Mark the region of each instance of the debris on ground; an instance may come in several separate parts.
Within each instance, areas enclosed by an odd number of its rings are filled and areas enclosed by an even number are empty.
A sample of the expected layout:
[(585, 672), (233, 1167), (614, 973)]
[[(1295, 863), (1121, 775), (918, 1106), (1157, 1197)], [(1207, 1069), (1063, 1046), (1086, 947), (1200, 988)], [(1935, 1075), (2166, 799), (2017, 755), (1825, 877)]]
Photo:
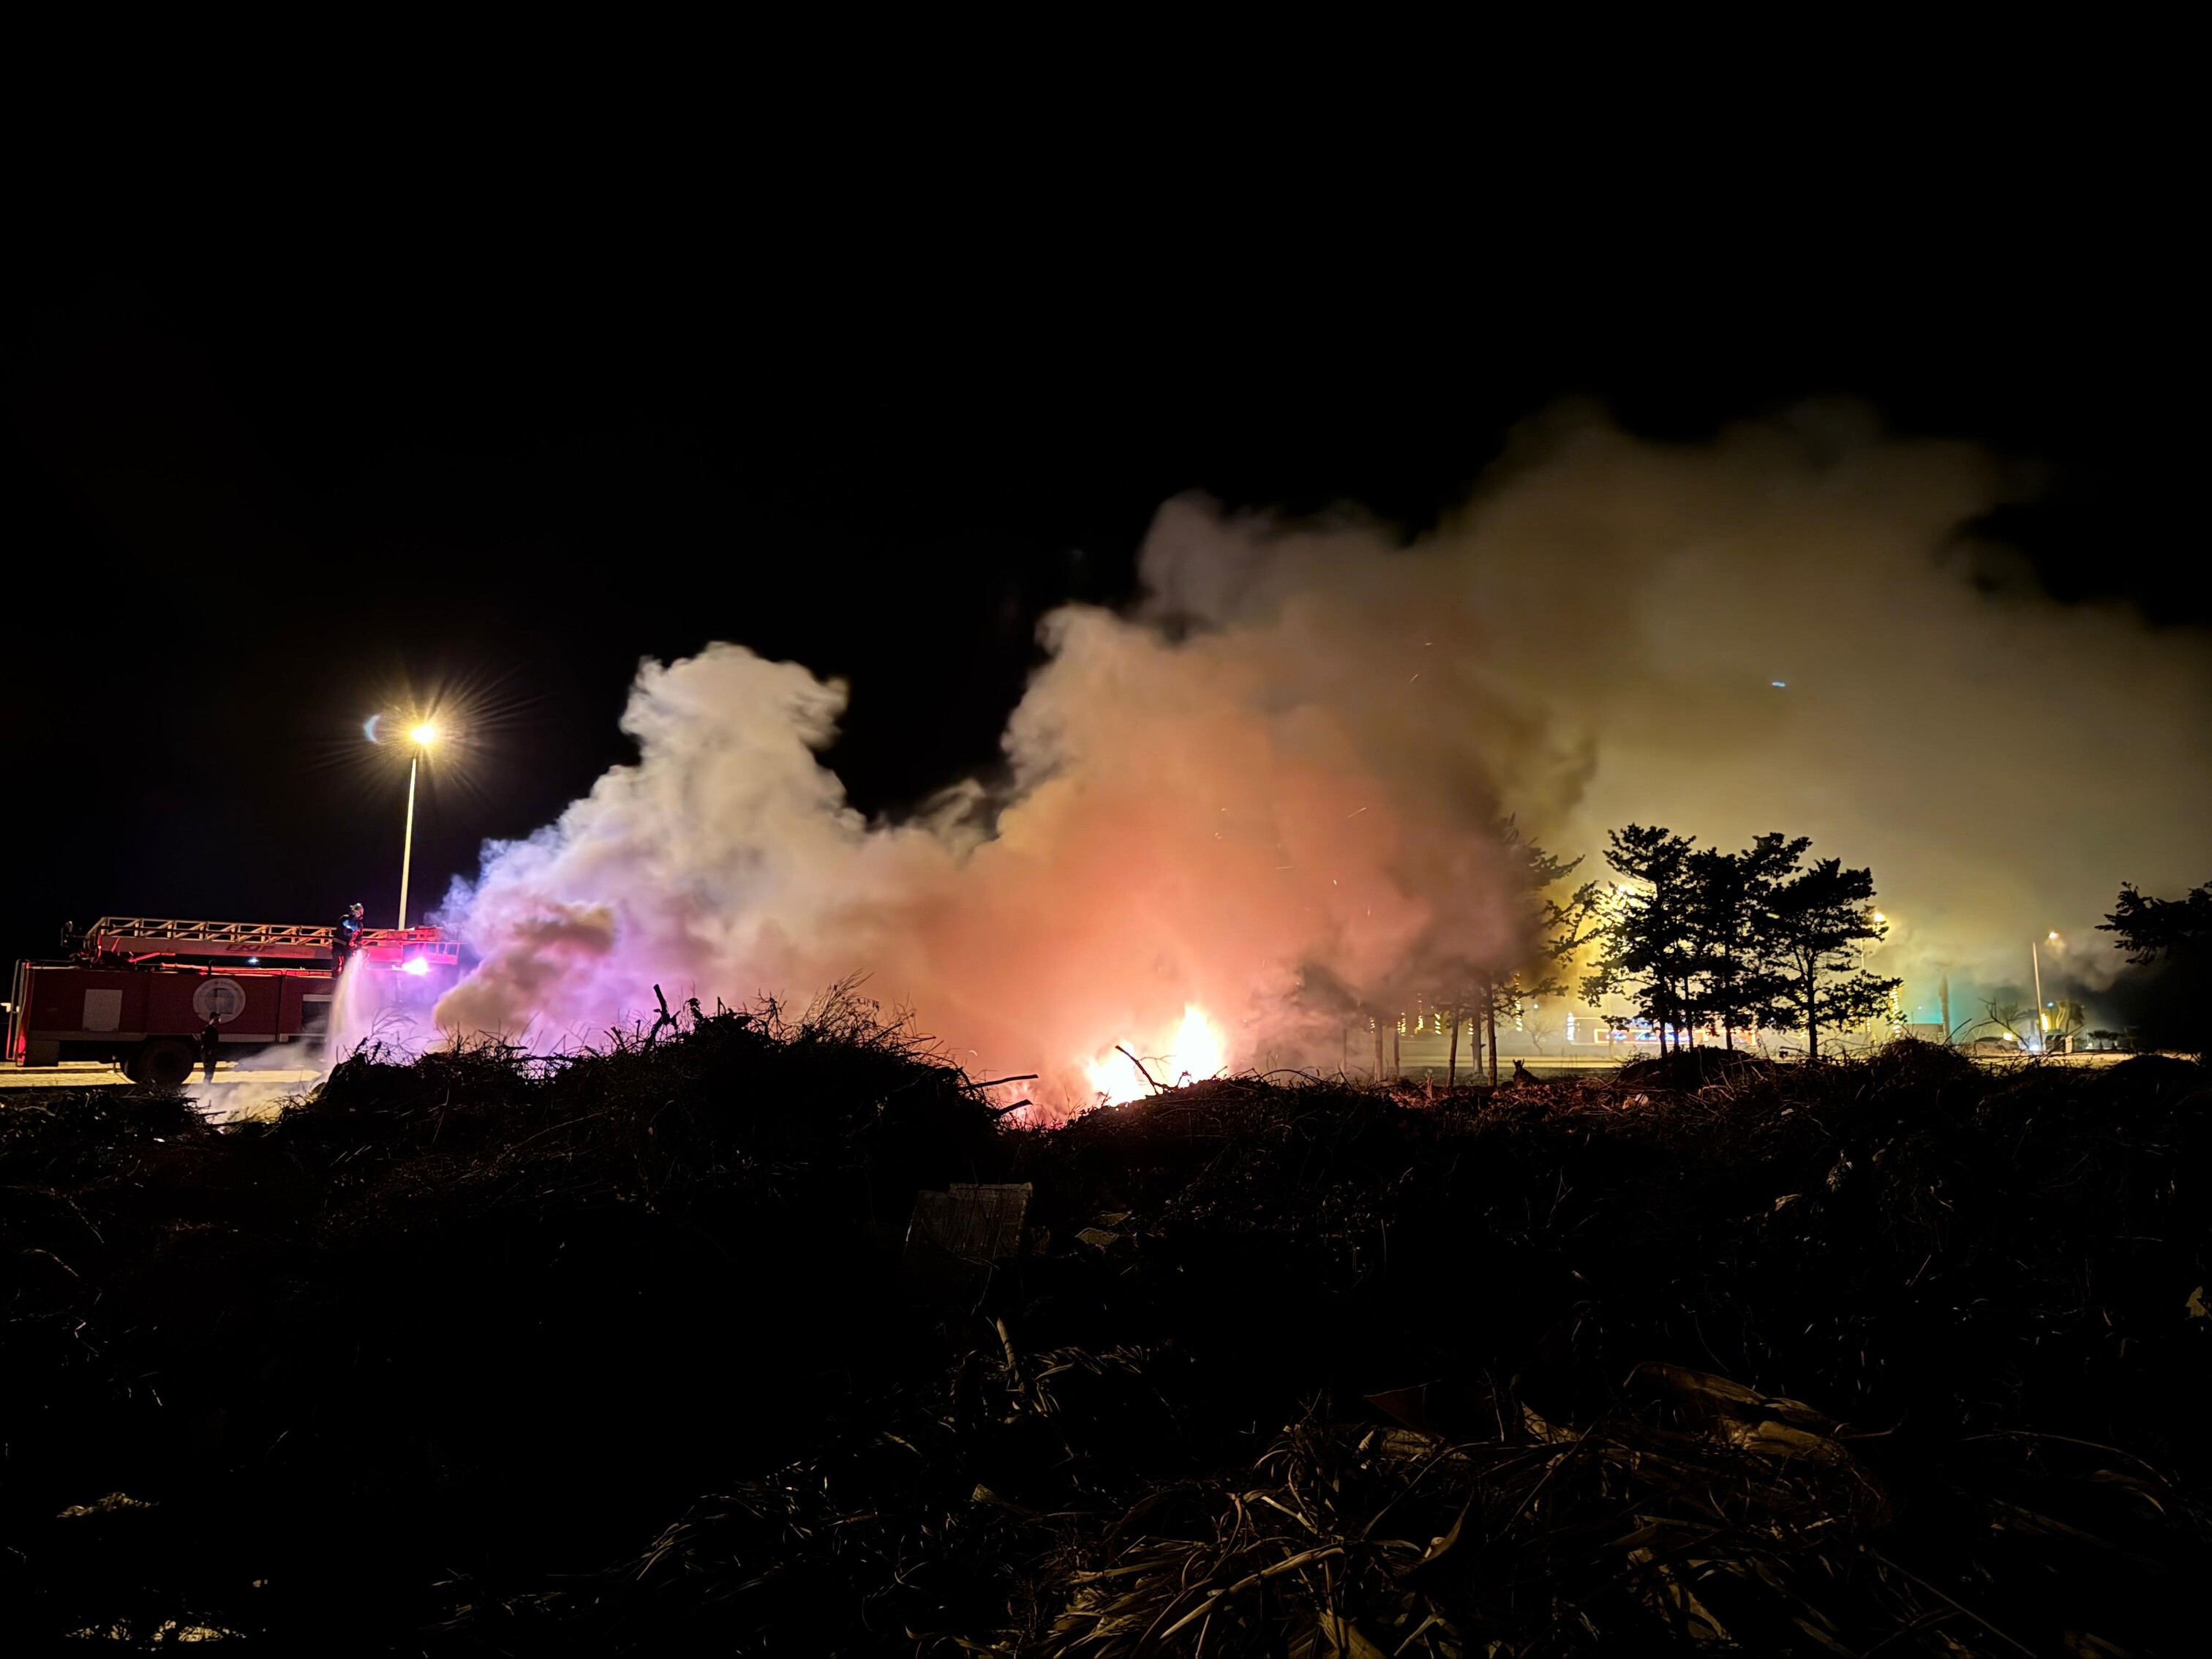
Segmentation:
[(675, 1030), (546, 1062), (491, 1044), (399, 1063), (365, 1051), (273, 1122), (212, 1129), (173, 1095), (54, 1091), (0, 1109), (0, 1231), (8, 1263), (0, 1583), (26, 1648), (95, 1639), (118, 1651), (189, 1638), (318, 1652), (1433, 1656), (1668, 1652), (1881, 1655), (2190, 1652), (2211, 1552), (2211, 1094), (2185, 1061), (1989, 1072), (1920, 1043), (1821, 1066), (1686, 1059), (1523, 1089), (1401, 1091), (1239, 1077), (1190, 1085), (1046, 1130), (1015, 1129), (986, 1090), (848, 992), (807, 1013), (685, 1010)]
[(972, 1313), (987, 1289), (994, 1263), (1017, 1253), (1031, 1189), (1028, 1183), (953, 1183), (946, 1192), (918, 1192), (900, 1266), (900, 1287), (908, 1300), (921, 1304)]

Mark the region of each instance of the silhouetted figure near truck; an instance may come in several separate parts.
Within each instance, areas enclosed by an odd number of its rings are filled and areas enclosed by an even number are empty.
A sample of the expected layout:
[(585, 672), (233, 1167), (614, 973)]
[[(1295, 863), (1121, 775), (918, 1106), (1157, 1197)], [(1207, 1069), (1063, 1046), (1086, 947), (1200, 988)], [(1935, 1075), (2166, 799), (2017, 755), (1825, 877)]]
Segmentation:
[(364, 929), (364, 905), (357, 901), (351, 903), (342, 914), (333, 930), (333, 971), (342, 971), (358, 945)]
[(214, 1079), (221, 1040), (221, 1021), (211, 1014), (200, 1031), (198, 1041), (199, 1056), (203, 1065), (204, 1080), (210, 1085)]

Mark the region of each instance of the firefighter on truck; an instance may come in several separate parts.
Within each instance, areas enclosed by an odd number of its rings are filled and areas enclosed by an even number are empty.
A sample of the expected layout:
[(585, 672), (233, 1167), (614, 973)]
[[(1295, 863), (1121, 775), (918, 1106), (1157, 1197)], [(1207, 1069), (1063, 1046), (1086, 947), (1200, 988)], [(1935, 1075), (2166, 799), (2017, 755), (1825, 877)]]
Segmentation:
[(362, 902), (355, 901), (343, 912), (333, 930), (332, 951), (334, 971), (342, 971), (358, 945), (364, 928), (364, 907)]

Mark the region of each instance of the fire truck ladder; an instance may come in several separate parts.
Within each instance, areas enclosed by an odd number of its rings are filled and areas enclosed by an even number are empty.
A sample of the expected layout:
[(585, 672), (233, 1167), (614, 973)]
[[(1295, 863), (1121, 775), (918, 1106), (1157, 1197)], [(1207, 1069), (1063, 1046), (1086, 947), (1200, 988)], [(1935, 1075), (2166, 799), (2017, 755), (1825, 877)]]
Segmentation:
[[(120, 955), (137, 960), (160, 956), (277, 959), (285, 961), (325, 960), (332, 954), (332, 927), (324, 924), (255, 924), (198, 920), (140, 917), (103, 917), (84, 933), (82, 948), (88, 956)], [(443, 935), (436, 927), (403, 930), (365, 930), (362, 944), (366, 947), (432, 947), (441, 945)]]

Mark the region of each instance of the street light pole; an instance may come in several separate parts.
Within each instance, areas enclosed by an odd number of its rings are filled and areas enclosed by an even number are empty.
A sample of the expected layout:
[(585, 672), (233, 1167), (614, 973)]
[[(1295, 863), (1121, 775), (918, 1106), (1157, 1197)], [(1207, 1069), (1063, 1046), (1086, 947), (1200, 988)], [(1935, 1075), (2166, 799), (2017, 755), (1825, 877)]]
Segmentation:
[(399, 899), (398, 927), (402, 933), (406, 929), (409, 888), (411, 868), (411, 842), (417, 772), (421, 756), (419, 748), (410, 759), (410, 777), (403, 845), (403, 866)]
[(406, 813), (403, 844), (403, 864), (398, 927), (401, 932), (406, 929), (409, 886), (411, 872), (411, 841), (417, 777), (422, 757), (440, 736), (438, 726), (433, 722), (424, 721), (414, 726), (408, 734), (414, 749), (410, 762)]
[(2039, 970), (2039, 942), (2031, 940), (2031, 948), (2036, 1002), (2036, 1050), (2039, 1054), (2047, 1048), (2046, 1036), (2048, 1030), (2048, 1023), (2045, 1018)]

